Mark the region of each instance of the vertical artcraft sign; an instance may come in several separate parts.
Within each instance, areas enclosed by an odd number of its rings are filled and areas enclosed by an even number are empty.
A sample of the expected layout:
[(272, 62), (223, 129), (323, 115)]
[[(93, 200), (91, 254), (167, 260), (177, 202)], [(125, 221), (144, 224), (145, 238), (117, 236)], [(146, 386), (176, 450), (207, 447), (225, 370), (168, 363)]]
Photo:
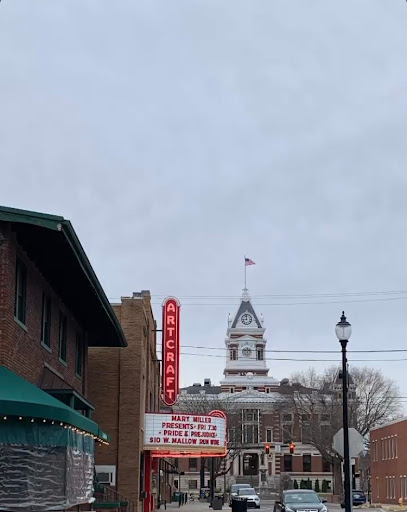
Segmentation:
[(163, 307), (163, 328), (162, 369), (162, 400), (168, 406), (174, 405), (179, 394), (179, 358), (180, 346), (179, 339), (180, 317), (180, 303), (175, 297), (169, 297), (164, 300)]

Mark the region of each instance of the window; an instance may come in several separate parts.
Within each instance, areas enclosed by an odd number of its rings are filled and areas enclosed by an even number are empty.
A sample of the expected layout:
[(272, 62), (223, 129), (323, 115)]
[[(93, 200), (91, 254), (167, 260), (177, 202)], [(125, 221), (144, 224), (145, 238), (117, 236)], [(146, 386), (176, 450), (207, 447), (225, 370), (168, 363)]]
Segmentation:
[(291, 424), (283, 424), (282, 429), (282, 439), (283, 443), (291, 443), (293, 439), (293, 425)]
[(198, 469), (198, 459), (196, 458), (190, 458), (189, 461), (189, 471), (197, 471)]
[(46, 347), (50, 349), (51, 347), (51, 299), (43, 292), (42, 301), (42, 310), (41, 333), (41, 343)]
[(267, 443), (271, 443), (273, 440), (273, 429), (271, 428), (267, 428), (266, 431), (266, 441)]
[[(77, 333), (76, 340), (76, 375), (81, 378), (83, 373), (83, 342), (81, 334)], [(152, 405), (152, 396), (150, 392), (150, 411), (152, 411), (153, 410)]]
[(379, 498), (380, 498), (380, 492), (379, 479), (380, 478), (376, 477), (376, 497)]
[(331, 465), (329, 461), (323, 459), (322, 464), (322, 471), (325, 473), (330, 473), (331, 471)]
[(231, 349), (230, 352), (230, 360), (237, 360), (238, 358), (238, 354), (236, 349)]
[(292, 421), (292, 415), (291, 413), (289, 414), (283, 414), (283, 420), (284, 422), (288, 422)]
[(330, 415), (328, 414), (321, 414), (320, 419), (321, 423), (330, 423)]
[(98, 482), (102, 484), (107, 485), (116, 486), (116, 465), (96, 465), (95, 470), (97, 477)]
[(198, 484), (197, 480), (189, 480), (188, 483), (188, 489), (191, 490), (197, 490), (198, 486)]
[(59, 319), (59, 358), (62, 362), (66, 363), (67, 361), (67, 318), (64, 314), (60, 312)]
[(311, 472), (311, 455), (303, 455), (303, 472)]
[(293, 462), (292, 464), (292, 459), (293, 459), (292, 455), (285, 454), (284, 457), (284, 472), (292, 472)]
[(20, 261), (22, 260), (17, 259), (16, 264), (15, 291), (15, 298), (14, 315), (16, 319), (24, 325), (25, 325), (26, 321), (26, 303), (27, 281), (27, 273), (25, 265)]
[(384, 446), (383, 439), (381, 439), (381, 457), (383, 461), (384, 459)]
[(386, 497), (388, 500), (389, 496), (389, 480), (387, 476), (386, 477)]
[(395, 458), (398, 458), (398, 438), (396, 434), (394, 440), (395, 444), (394, 442), (395, 454)]
[(302, 441), (303, 443), (307, 443), (311, 442), (312, 435), (311, 430), (311, 426), (309, 422), (303, 422), (302, 425)]
[(258, 348), (257, 351), (257, 360), (263, 360), (263, 350), (262, 348)]
[(245, 424), (243, 427), (244, 439), (244, 443), (249, 444), (258, 444), (259, 441), (258, 436), (258, 425), (252, 424)]

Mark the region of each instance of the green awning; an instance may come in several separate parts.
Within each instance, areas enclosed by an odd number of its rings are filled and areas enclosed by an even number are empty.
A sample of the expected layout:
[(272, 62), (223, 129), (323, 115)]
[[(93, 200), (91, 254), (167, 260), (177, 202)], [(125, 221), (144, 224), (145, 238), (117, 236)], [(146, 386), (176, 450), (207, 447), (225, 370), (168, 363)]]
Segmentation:
[(3, 366), (0, 366), (0, 418), (10, 416), (55, 421), (62, 422), (94, 435), (101, 439), (105, 438), (100, 436), (100, 432), (97, 424), (63, 403)]

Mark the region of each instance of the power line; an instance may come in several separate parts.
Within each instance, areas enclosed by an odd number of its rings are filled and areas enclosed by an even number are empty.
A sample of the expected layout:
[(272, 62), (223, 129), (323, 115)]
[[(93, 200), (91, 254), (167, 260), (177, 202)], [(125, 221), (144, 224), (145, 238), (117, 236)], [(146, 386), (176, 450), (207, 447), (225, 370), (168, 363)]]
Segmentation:
[[(262, 351), (265, 353), (311, 353), (322, 354), (326, 353), (339, 354), (342, 352), (339, 350), (303, 350), (291, 349), (287, 350), (277, 349), (267, 349)], [(407, 349), (383, 349), (379, 350), (347, 350), (348, 353), (388, 353), (407, 352)], [(218, 347), (188, 345), (183, 344), (182, 347), (189, 348), (201, 349), (206, 350), (220, 350), (224, 351), (228, 348)]]
[[(407, 295), (402, 297), (388, 297), (373, 299), (344, 300), (336, 301), (293, 302), (281, 303), (276, 302), (270, 303), (257, 303), (257, 307), (272, 306), (287, 306), (310, 305), (339, 304), (358, 303), (380, 302), (387, 301), (407, 300)], [(187, 303), (183, 302), (181, 306), (209, 306), (216, 307), (237, 306), (237, 303), (209, 303), (211, 302), (203, 303)], [(152, 305), (161, 305), (161, 302), (152, 302)]]
[[(339, 363), (342, 361), (339, 359), (314, 359), (292, 358), (273, 358), (273, 361), (286, 361), (309, 362), (332, 362)], [(407, 361), (407, 358), (400, 358), (396, 359), (349, 359), (349, 362), (390, 362)], [(180, 355), (193, 356), (201, 358), (206, 357), (220, 358), (224, 359), (226, 355), (210, 354), (205, 354), (184, 352), (180, 352)]]

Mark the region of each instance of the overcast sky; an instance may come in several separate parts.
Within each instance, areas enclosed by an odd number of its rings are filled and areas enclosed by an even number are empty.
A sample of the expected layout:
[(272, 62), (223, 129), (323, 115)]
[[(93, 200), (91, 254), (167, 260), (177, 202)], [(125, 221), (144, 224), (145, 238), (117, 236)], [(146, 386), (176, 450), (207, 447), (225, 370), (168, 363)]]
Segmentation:
[[(182, 385), (210, 378), (217, 383), (222, 377), (227, 314), (236, 310), (243, 283), (243, 254), (257, 262), (248, 269), (248, 285), (258, 312), (264, 313), (269, 349), (340, 349), (333, 330), (343, 308), (354, 328), (349, 349), (407, 348), (407, 300), (388, 300), (392, 295), (367, 295), (352, 297), (288, 298), (268, 297), (261, 301), (260, 295), (296, 295), (407, 290), (407, 64), (407, 3), (403, 0), (161, 0), (3, 0), (0, 4), (0, 204), (62, 215), (71, 220), (109, 298), (115, 299), (141, 289), (151, 290), (159, 323), (161, 298), (169, 293), (182, 298), (182, 345), (215, 347), (219, 350), (182, 349), (201, 357), (182, 356)], [(368, 363), (398, 381), (402, 396), (407, 396), (405, 353), (361, 355), (357, 358), (394, 359), (398, 361)], [(273, 361), (270, 353), (270, 374), (280, 379), (314, 363)], [(282, 357), (310, 358), (300, 354), (278, 354)], [(318, 362), (320, 369), (333, 363)], [(323, 304), (292, 304), (311, 301)]]

